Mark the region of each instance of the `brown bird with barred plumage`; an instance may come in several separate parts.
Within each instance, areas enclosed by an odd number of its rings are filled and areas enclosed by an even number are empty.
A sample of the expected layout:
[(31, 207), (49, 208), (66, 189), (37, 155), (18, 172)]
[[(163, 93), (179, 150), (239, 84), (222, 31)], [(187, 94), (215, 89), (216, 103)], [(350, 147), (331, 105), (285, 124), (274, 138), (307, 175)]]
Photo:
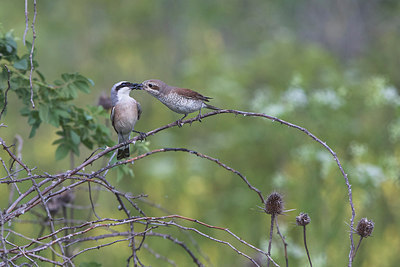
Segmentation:
[(177, 121), (178, 126), (182, 127), (182, 120), (190, 113), (197, 111), (200, 111), (196, 118), (198, 120), (201, 122), (201, 109), (206, 108), (214, 110), (218, 110), (220, 109), (204, 102), (208, 102), (212, 98), (204, 96), (199, 93), (189, 89), (175, 87), (167, 85), (166, 83), (160, 80), (154, 79), (144, 81), (141, 85), (143, 91), (144, 90), (155, 97), (159, 100), (170, 109), (175, 112), (181, 114), (185, 114), (182, 118)]

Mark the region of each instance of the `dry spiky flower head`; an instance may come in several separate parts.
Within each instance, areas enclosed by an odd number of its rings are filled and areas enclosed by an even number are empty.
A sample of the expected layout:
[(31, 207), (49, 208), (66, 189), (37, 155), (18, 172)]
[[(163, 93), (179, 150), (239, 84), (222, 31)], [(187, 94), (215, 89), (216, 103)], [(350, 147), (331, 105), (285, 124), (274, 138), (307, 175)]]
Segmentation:
[(374, 228), (374, 222), (371, 220), (366, 219), (368, 218), (363, 218), (357, 223), (356, 233), (362, 237), (367, 237), (371, 235)]
[(283, 213), (284, 205), (283, 199), (281, 195), (279, 193), (275, 192), (272, 192), (268, 197), (265, 204), (265, 212), (268, 214), (281, 214)]
[(299, 216), (296, 217), (296, 224), (300, 226), (305, 226), (310, 223), (311, 220), (308, 214), (306, 213), (300, 213)]

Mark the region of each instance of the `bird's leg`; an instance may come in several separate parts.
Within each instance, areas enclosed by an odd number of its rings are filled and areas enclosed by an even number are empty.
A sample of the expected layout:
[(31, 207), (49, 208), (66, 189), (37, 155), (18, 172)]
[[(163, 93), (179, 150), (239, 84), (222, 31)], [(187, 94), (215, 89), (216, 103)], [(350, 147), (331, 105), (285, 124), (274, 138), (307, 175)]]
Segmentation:
[(182, 127), (183, 124), (182, 121), (187, 115), (186, 113), (182, 118), (177, 120), (176, 122), (178, 126), (178, 127)]
[(133, 130), (131, 131), (139, 134), (139, 139), (142, 141), (146, 140), (147, 134), (145, 132), (135, 131), (137, 130)]
[(199, 113), (196, 117), (195, 119), (199, 121), (200, 123), (201, 121), (201, 110), (200, 108)]

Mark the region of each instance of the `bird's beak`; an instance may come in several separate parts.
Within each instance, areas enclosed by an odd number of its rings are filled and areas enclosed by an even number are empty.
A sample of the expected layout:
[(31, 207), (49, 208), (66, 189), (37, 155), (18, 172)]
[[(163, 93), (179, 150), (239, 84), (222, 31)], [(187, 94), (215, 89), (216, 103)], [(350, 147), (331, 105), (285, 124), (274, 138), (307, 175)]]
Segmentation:
[(130, 89), (135, 90), (142, 90), (143, 86), (142, 84), (135, 83), (131, 83), (129, 87)]

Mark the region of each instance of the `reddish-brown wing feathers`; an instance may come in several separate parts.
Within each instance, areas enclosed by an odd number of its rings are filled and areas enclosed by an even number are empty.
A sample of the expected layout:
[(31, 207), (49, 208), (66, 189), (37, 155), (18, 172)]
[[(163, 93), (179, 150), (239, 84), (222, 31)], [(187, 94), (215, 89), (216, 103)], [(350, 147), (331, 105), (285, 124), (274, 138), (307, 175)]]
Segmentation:
[(204, 96), (199, 93), (189, 89), (181, 88), (174, 88), (173, 91), (180, 94), (181, 95), (185, 96), (185, 97), (190, 99), (201, 100), (207, 102), (209, 102), (210, 97), (208, 97)]

